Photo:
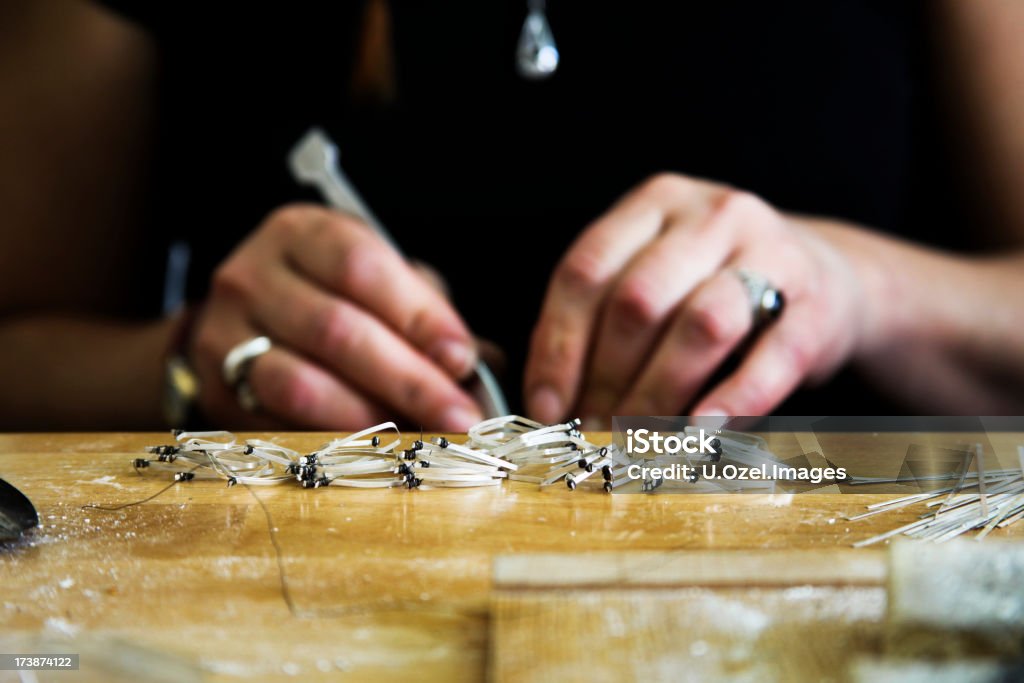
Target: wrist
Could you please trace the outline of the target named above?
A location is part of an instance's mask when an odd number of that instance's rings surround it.
[[[950,343],[960,336],[964,320],[969,320],[971,303],[966,298],[967,284],[973,280],[974,262],[910,243],[857,226],[822,221],[815,227],[848,261],[859,284],[859,295],[862,299],[859,335],[851,355],[854,361],[863,361],[890,354],[892,350],[926,343],[932,346]]]
[[[198,382],[187,355],[196,318],[196,307],[185,306],[172,316],[170,339],[164,357],[164,378],[162,402],[162,414],[165,425],[171,428],[182,428],[193,422],[198,399]]]
[[[903,338],[908,332],[904,315],[905,308],[899,303],[906,300],[906,284],[901,267],[893,267],[893,262],[900,260],[887,253],[894,248],[885,237],[861,228],[830,221],[811,221],[808,226],[838,253],[845,263],[853,279],[849,294],[858,299],[855,309],[858,313],[857,319],[850,321],[855,335],[850,356],[855,360],[876,353]]]

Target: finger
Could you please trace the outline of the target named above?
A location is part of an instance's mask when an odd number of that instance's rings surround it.
[[[730,252],[737,226],[730,223],[732,216],[723,216],[711,230],[700,222],[707,216],[695,217],[691,220],[674,222],[666,230],[664,235],[648,246],[630,263],[610,294],[604,307],[580,402],[580,414],[586,419],[608,418],[637,378],[669,319],[680,303],[700,283],[721,267]]]
[[[391,419],[381,407],[339,380],[330,372],[283,347],[277,346],[253,361],[249,376],[250,385],[262,409],[296,426],[314,429],[341,430],[356,430]]]
[[[812,362],[818,351],[818,343],[812,320],[804,307],[791,306],[757,341],[739,368],[705,396],[692,411],[695,415],[757,416],[766,414],[778,405],[803,382],[812,366]]]
[[[287,256],[296,268],[328,290],[354,302],[381,320],[457,378],[464,378],[470,373],[477,360],[475,346],[471,334],[444,294],[407,262],[397,252],[369,230],[348,218],[332,212],[322,212],[314,217],[305,219],[306,225],[297,239],[288,239],[286,245]]]
[[[542,422],[554,422],[565,417],[567,409],[575,403],[591,337],[596,326],[601,304],[609,288],[625,265],[660,232],[665,216],[658,204],[642,193],[632,193],[585,231],[569,250],[553,274],[537,325],[533,331],[524,382],[529,413]]]
[[[438,270],[432,266],[424,262],[417,260],[412,260],[410,265],[425,281],[442,295],[445,299],[450,301],[451,297],[451,293],[444,278]]]
[[[208,304],[203,316],[204,320],[217,322],[202,327],[196,335],[194,361],[197,370],[204,379],[202,390],[211,404],[215,404],[220,424],[242,425],[251,429],[263,429],[283,425],[322,429],[359,429],[387,418],[381,408],[340,381],[330,373],[278,344],[252,361],[249,370],[249,383],[262,409],[252,414],[242,409],[234,392],[222,379],[223,358],[240,342],[262,334],[243,319],[239,308],[215,299]]]
[[[355,388],[377,399],[380,403],[429,429],[463,432],[482,418],[478,406],[439,367],[370,313],[351,303],[332,296],[290,271],[278,268],[265,274],[265,286],[261,295],[248,302],[258,326],[267,330],[268,335],[322,363]]]
[[[699,285],[680,307],[653,355],[616,410],[616,414],[635,415],[675,414],[690,404],[715,370],[751,331],[752,317],[745,289],[734,273],[724,270],[716,273]]]
[[[216,426],[225,428],[270,431],[290,426],[285,420],[277,418],[267,413],[250,413],[241,408],[235,394],[225,383],[222,376],[222,364],[229,351],[239,342],[260,335],[240,315],[239,311],[212,298],[205,306],[197,322],[196,331],[191,340],[188,356],[199,381],[198,403],[203,415]]]

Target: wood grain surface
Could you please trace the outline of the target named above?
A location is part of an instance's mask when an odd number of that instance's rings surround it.
[[[880,586],[795,586],[785,589],[680,587],[675,589],[498,591],[493,595],[491,680],[498,682],[642,681],[795,683],[845,680],[845,668],[864,653],[880,653],[886,591]]]
[[[843,519],[883,495],[620,495],[511,482],[484,489],[422,491],[227,487],[217,480],[178,484],[149,502],[113,511],[82,508],[87,504],[116,505],[145,499],[168,485],[167,473],[136,474],[129,464],[144,446],[168,442],[167,434],[0,434],[0,474],[35,501],[43,525],[22,541],[0,550],[0,652],[20,652],[22,647],[65,646],[87,654],[97,680],[139,680],[131,662],[162,661],[161,670],[175,672],[171,680],[361,680],[479,680],[496,671],[495,637],[507,637],[502,649],[509,672],[542,655],[539,643],[571,616],[580,634],[586,632],[589,610],[602,610],[603,601],[627,615],[640,598],[633,591],[617,594],[613,588],[554,595],[494,592],[491,577],[495,557],[528,553],[571,554],[596,552],[848,548],[850,544],[916,518],[910,509],[851,523]],[[709,599],[696,613],[667,611],[645,626],[624,617],[620,625],[630,633],[671,633],[697,625],[711,636],[727,627]],[[864,620],[882,608],[876,586],[816,587],[806,611],[852,609]],[[871,435],[827,436],[829,459],[880,458]],[[556,621],[531,621],[532,634],[498,629],[505,617],[545,606]],[[328,440],[327,434],[254,435],[307,451]],[[757,588],[767,601],[762,613],[787,618],[805,609]],[[999,452],[1011,453],[1024,436],[1006,434],[993,441]],[[772,447],[799,453],[805,448],[791,438]],[[86,674],[73,678],[61,673],[41,680],[87,680]],[[1021,535],[1024,529],[1012,528],[992,536]],[[827,591],[840,591],[838,601],[829,600]],[[688,605],[685,591],[672,598]],[[0,671],[0,681],[19,679]]]

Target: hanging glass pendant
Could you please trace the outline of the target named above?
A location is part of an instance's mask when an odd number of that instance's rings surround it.
[[[540,80],[550,77],[557,69],[559,62],[559,55],[550,26],[546,17],[544,0],[530,0],[528,13],[523,25],[517,48],[516,60],[518,73],[524,78],[532,80]]]

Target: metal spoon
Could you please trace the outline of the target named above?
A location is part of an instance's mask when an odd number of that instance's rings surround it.
[[[26,496],[13,486],[0,478],[0,541],[14,540],[20,537],[23,532],[38,524],[38,515],[32,503]]]

